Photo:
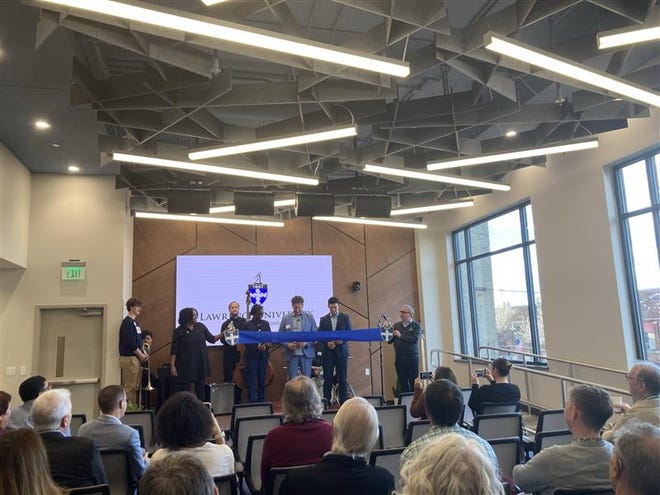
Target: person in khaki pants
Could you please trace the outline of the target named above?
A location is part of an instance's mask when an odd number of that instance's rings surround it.
[[[129,403],[137,404],[137,391],[139,387],[140,373],[140,363],[148,360],[148,355],[142,351],[142,341],[141,330],[136,320],[142,309],[142,301],[136,298],[130,298],[126,303],[128,314],[122,322],[119,332],[119,356],[121,371],[121,384],[125,387],[127,399]]]

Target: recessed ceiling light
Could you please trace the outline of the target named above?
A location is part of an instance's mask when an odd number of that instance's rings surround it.
[[[505,136],[509,138],[514,137],[518,134],[516,130],[510,129],[512,130],[508,130],[505,132]]]
[[[51,124],[47,121],[42,119],[39,119],[34,122],[34,127],[38,130],[45,130],[51,128]]]
[[[69,165],[67,169],[70,172],[75,173],[80,171],[80,169],[78,166],[74,165]]]
[[[59,148],[62,146],[58,143],[53,143],[50,145],[54,148]]]

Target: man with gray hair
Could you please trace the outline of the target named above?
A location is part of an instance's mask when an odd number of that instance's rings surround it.
[[[400,317],[400,321],[393,325],[393,337],[388,343],[393,344],[395,353],[395,367],[400,387],[399,393],[413,392],[414,384],[419,372],[419,353],[418,342],[422,334],[420,325],[414,319],[414,308],[409,305],[402,305],[399,312]]]
[[[217,495],[218,491],[207,469],[201,461],[189,454],[183,453],[175,453],[155,462],[153,462],[142,477],[139,484],[139,495]]]
[[[66,436],[71,420],[72,405],[69,389],[53,389],[44,392],[35,400],[32,409],[32,419],[36,430],[40,434],[47,453],[52,477],[57,484],[66,488],[73,488],[107,483],[106,476],[99,452],[93,441],[87,438]]]
[[[629,422],[618,430],[616,436],[616,444],[610,465],[610,476],[616,495],[657,495],[660,485],[660,472],[658,468],[660,457],[660,427],[647,423]]]
[[[588,385],[578,385],[571,389],[564,410],[564,417],[574,439],[570,445],[555,445],[542,450],[527,463],[515,466],[513,470],[513,481],[525,492],[551,495],[555,489],[611,489],[608,473],[610,459],[612,455],[613,445],[600,437],[600,430],[612,413],[612,403],[608,394],[600,388]]]
[[[639,421],[649,423],[660,427],[660,366],[651,362],[639,362],[634,365],[626,375],[628,387],[634,401],[632,406],[624,403],[620,406],[622,414],[617,420],[607,426],[603,436],[606,440],[614,441],[616,431],[631,421]]]

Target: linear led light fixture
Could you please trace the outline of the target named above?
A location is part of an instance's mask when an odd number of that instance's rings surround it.
[[[485,47],[490,50],[540,68],[580,82],[606,90],[618,96],[623,97],[655,107],[660,107],[660,94],[631,83],[619,78],[559,56],[493,33],[487,33],[485,37]]]
[[[410,178],[415,179],[431,181],[457,185],[503,191],[508,191],[512,188],[508,185],[490,181],[471,179],[455,176],[447,175],[433,174],[402,169],[385,167],[377,165],[366,164],[363,169],[365,172],[369,172]]]
[[[199,35],[225,41],[322,61],[403,78],[409,76],[410,68],[408,63],[385,57],[364,54],[358,51],[340,48],[330,44],[312,41],[233,23],[205,17],[190,15],[180,11],[161,7],[157,9],[151,4],[135,1],[130,4],[111,0],[36,0],[42,4],[54,4],[143,24],[165,28],[192,35]]]
[[[415,214],[447,210],[461,208],[470,207],[474,205],[474,200],[469,200],[467,201],[462,201],[458,202],[425,206],[420,207],[396,209],[391,211],[390,216],[398,216]]]
[[[135,164],[175,169],[241,177],[292,183],[315,186],[319,184],[319,180],[314,178],[309,178],[270,173],[266,172],[239,169],[206,164],[164,159],[152,157],[122,153],[112,153],[113,160]]]
[[[354,124],[350,126],[321,132],[313,132],[287,137],[260,141],[238,145],[220,147],[192,152],[188,154],[188,159],[195,160],[227,156],[258,151],[267,150],[337,139],[354,136],[357,134],[357,128]]]
[[[599,49],[605,49],[633,44],[642,43],[660,40],[660,26],[652,26],[650,27],[643,27],[635,29],[626,28],[606,31],[597,35],[597,43]]]
[[[284,223],[280,221],[257,220],[236,218],[213,217],[198,215],[171,214],[144,212],[136,212],[134,217],[139,218],[164,220],[185,221],[192,222],[225,224],[258,226],[267,227],[284,227]]]
[[[229,205],[227,206],[215,207],[211,207],[209,210],[210,215],[211,214],[232,213],[236,210],[234,205]],[[287,199],[285,200],[277,200],[273,203],[275,208],[278,208],[290,206],[295,206],[295,199]]]
[[[201,0],[206,6],[210,6],[225,2],[227,0]]]
[[[378,220],[366,218],[345,217],[337,216],[315,216],[311,219],[319,221],[344,223],[391,227],[421,229],[426,229],[428,225],[420,223],[398,222],[383,220]]]
[[[515,151],[500,153],[485,154],[477,156],[432,162],[427,164],[428,171],[458,167],[478,165],[525,158],[576,151],[597,148],[599,144],[598,139],[594,138],[573,143],[526,149]]]

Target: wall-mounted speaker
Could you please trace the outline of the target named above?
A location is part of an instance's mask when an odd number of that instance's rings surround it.
[[[388,195],[356,195],[353,199],[353,213],[357,217],[389,218],[391,211],[391,197]]]
[[[314,216],[334,216],[335,202],[334,196],[331,194],[319,193],[297,193],[295,200],[295,213],[297,217]]]
[[[274,192],[250,191],[234,191],[234,197],[235,215],[263,215],[272,216],[274,213]]]
[[[168,213],[186,213],[209,214],[210,200],[210,191],[196,191],[172,190],[167,192],[167,209]]]

